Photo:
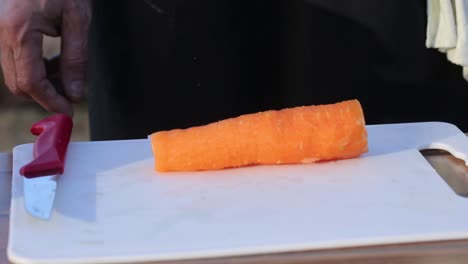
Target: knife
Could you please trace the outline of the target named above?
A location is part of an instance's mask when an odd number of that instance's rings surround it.
[[[31,215],[40,219],[46,220],[50,219],[51,212],[53,207],[59,175],[63,174],[66,155],[71,135],[73,124],[72,118],[64,114],[55,114],[44,119],[34,124],[31,128],[31,133],[38,136],[34,144],[33,151],[33,160],[20,169],[20,173],[23,177],[24,205],[27,212]]]

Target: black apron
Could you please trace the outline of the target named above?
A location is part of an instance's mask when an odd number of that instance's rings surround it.
[[[289,0],[117,0],[113,1],[97,0],[93,4],[93,18],[90,37],[90,72],[89,103],[92,140],[144,138],[155,131],[200,125],[238,115],[270,109],[329,103],[356,98],[362,103],[367,124],[430,121],[443,121],[453,123],[468,132],[465,103],[468,99],[468,83],[463,79],[461,68],[448,62],[444,54],[425,47],[426,17],[426,1],[386,0],[311,0],[307,1]]]

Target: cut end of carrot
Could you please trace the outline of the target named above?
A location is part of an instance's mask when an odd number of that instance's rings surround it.
[[[155,132],[149,136],[155,161],[155,170],[160,172],[213,170],[256,165],[297,164],[305,164],[319,161],[345,159],[358,157],[368,151],[368,143],[365,119],[361,105],[358,100],[349,100],[333,104],[305,106],[275,110],[243,115],[196,127]]]

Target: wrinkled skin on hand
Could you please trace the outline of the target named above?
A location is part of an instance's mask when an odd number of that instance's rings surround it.
[[[91,13],[90,0],[0,0],[0,50],[1,64],[5,82],[10,91],[15,95],[31,98],[47,110],[51,112],[64,113],[72,115],[73,111],[72,103],[78,101],[83,97],[86,81],[86,76],[88,40],[88,32],[91,19]],[[61,83],[63,87],[63,93],[59,93],[57,89],[48,78],[42,52],[42,43],[44,35],[55,37],[61,36],[61,51],[59,68]]]

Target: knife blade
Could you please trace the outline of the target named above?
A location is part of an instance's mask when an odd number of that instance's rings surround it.
[[[59,175],[63,174],[66,155],[71,135],[73,124],[71,116],[63,114],[55,114],[36,123],[31,127],[31,133],[38,136],[34,144],[33,151],[33,160],[20,169],[20,174],[23,176],[24,205],[26,211],[31,215],[40,219],[46,220],[50,219],[58,183]]]
[[[26,211],[33,216],[41,219],[48,220],[50,217],[54,201],[57,185],[58,175],[53,175],[49,176],[45,176],[36,178],[24,178],[23,183],[25,206]]]

